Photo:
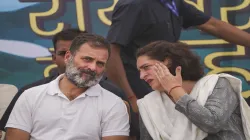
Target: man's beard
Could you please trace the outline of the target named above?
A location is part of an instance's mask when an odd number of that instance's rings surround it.
[[[73,84],[80,88],[84,88],[91,87],[99,83],[103,76],[103,73],[97,75],[96,72],[92,71],[89,69],[78,69],[74,66],[73,57],[70,57],[68,63],[66,64],[66,68],[65,75]],[[85,74],[85,78],[82,78],[82,75]]]

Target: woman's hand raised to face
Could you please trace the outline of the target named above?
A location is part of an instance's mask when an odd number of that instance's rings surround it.
[[[161,84],[165,91],[167,91],[169,93],[171,89],[177,86],[182,86],[182,79],[181,72],[181,68],[179,65],[176,69],[176,74],[175,76],[171,74],[168,68],[162,63],[156,63],[154,66],[154,71],[157,78]]]

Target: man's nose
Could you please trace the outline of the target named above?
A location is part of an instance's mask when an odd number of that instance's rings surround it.
[[[88,66],[88,68],[92,71],[96,71],[96,67],[97,67],[96,63],[92,62],[94,63],[90,63]]]

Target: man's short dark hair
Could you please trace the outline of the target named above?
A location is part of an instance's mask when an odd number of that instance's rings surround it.
[[[188,45],[183,43],[177,42],[179,43],[172,43],[165,41],[157,41],[149,44],[139,49],[136,55],[137,58],[144,55],[149,57],[149,58],[157,60],[162,62],[167,59],[169,59],[170,63],[167,67],[168,67],[171,74],[175,75],[175,73],[176,67],[181,66],[182,68],[182,76],[183,80],[198,81],[204,74],[204,70],[202,65],[201,65],[199,56],[192,52]]]
[[[106,48],[108,50],[108,54],[109,56],[107,57],[110,57],[111,50],[110,47],[110,43],[103,37],[99,35],[87,33],[83,33],[79,35],[72,41],[72,42],[71,46],[69,50],[70,50],[71,54],[73,54],[73,55],[79,50],[80,46],[86,43],[90,43],[91,47],[97,47]]]
[[[72,41],[75,37],[82,33],[87,33],[86,31],[82,31],[78,29],[74,28],[69,28],[71,29],[67,29],[60,32],[55,35],[54,35],[52,40],[53,42],[54,49],[56,52],[56,43],[60,40],[68,41]]]

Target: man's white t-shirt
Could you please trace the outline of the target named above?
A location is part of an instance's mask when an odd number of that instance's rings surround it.
[[[112,93],[104,89],[98,84],[90,88],[75,99],[71,101],[59,90],[59,81],[64,75],[60,75],[58,78],[46,84],[28,89],[22,94],[16,103],[7,123],[6,128],[15,128],[23,130],[31,134],[31,140],[101,140],[101,137],[118,135],[125,136],[129,136],[129,117],[126,106],[120,98]]]

